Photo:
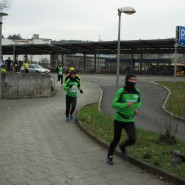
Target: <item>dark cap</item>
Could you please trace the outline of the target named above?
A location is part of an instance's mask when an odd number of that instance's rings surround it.
[[[137,77],[133,74],[130,73],[126,75],[125,81],[129,81],[127,80],[132,77]]]

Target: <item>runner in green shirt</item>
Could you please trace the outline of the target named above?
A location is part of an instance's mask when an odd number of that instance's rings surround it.
[[[70,74],[70,78],[65,82],[64,86],[64,90],[68,91],[67,92],[66,97],[66,121],[73,121],[73,113],[75,110],[77,102],[77,93],[79,90],[82,95],[83,92],[80,86],[80,81],[76,79],[76,73],[73,69]]]
[[[56,72],[57,70],[58,77],[58,81],[61,81],[61,87],[63,84],[63,68],[61,64],[60,63],[57,67]]]
[[[136,133],[134,119],[134,115],[138,115],[139,109],[141,105],[140,93],[139,89],[135,87],[136,81],[136,76],[133,74],[128,74],[126,77],[125,82],[125,86],[120,88],[116,93],[112,103],[112,105],[116,112],[115,111],[114,120],[114,136],[113,140],[110,145],[109,151],[107,157],[107,163],[111,165],[114,164],[113,161],[113,154],[116,147],[120,140],[121,136],[122,129],[123,129],[127,132],[128,138],[125,142],[120,145],[120,149],[122,154],[123,159],[128,160],[128,155],[126,151],[126,147],[132,145],[136,142]]]

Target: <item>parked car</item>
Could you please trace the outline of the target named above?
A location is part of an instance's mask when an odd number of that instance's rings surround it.
[[[51,70],[42,67],[41,65],[37,64],[29,64],[29,69],[28,67],[29,73],[49,73],[50,71]],[[20,72],[24,73],[24,67],[22,66],[20,70]]]

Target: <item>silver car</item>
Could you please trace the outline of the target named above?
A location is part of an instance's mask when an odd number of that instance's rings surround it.
[[[41,65],[37,64],[29,64],[29,65],[28,69],[29,73],[49,73],[50,71],[51,70],[42,67]],[[24,72],[24,67],[22,66],[20,70],[23,74]]]

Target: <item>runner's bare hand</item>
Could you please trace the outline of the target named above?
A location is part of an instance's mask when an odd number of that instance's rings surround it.
[[[135,103],[133,102],[128,102],[127,105],[130,109],[133,105]]]
[[[139,110],[137,109],[136,110],[135,108],[134,113],[136,116],[139,112]]]

